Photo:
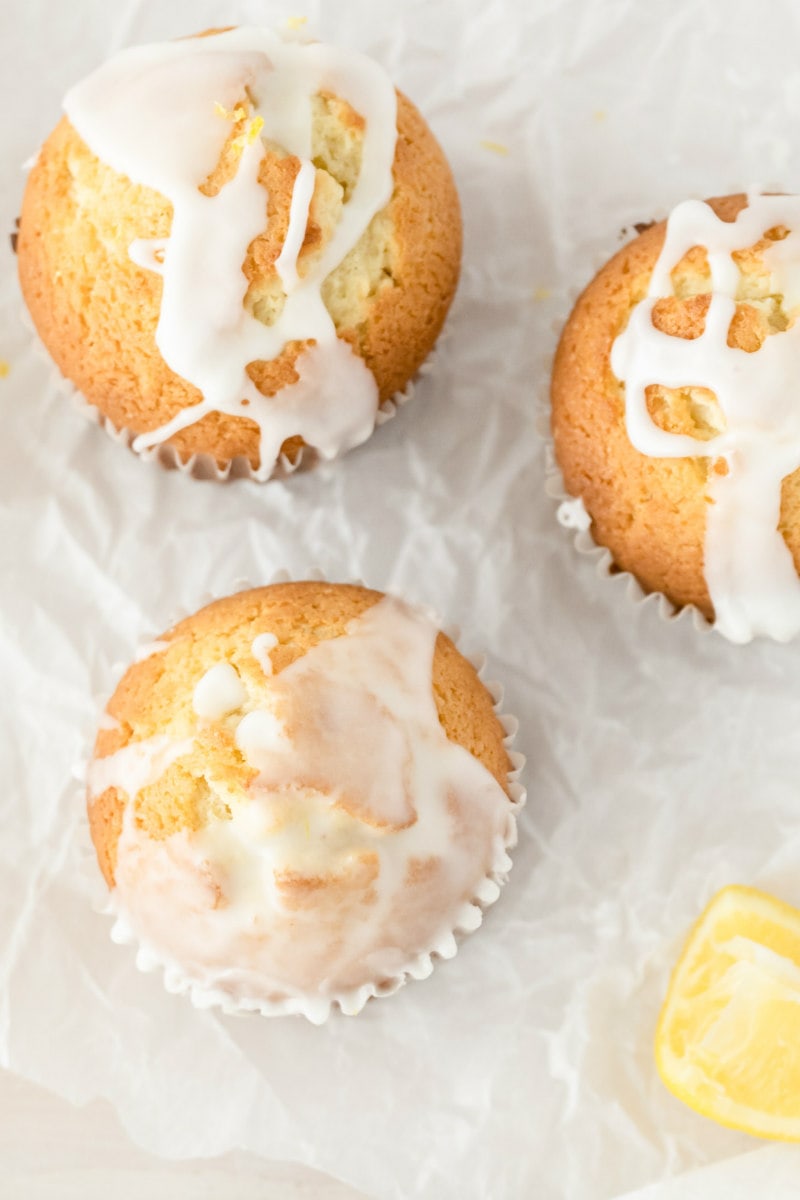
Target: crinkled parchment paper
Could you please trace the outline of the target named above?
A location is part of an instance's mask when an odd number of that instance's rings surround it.
[[[789,0],[762,7],[732,0],[530,0],[278,3],[41,1],[4,8],[2,228],[10,227],[18,210],[23,163],[57,119],[63,90],[120,46],[233,22],[277,22],[305,12],[315,33],[372,52],[424,111],[453,161],[467,226],[464,277],[435,373],[373,441],[340,462],[282,485],[200,484],[140,463],[79,417],[58,394],[21,324],[13,258],[3,246],[1,353],[11,370],[0,382],[2,429],[0,484],[2,792],[0,796],[0,1062],[75,1101],[109,1097],[134,1140],[161,1156],[215,1155],[235,1146],[319,1167],[379,1198],[603,1200],[646,1187],[645,1198],[699,1195],[752,1196],[753,1178],[800,1179],[800,1159],[792,1149],[764,1149],[685,1110],[657,1081],[650,1043],[670,968],[690,924],[712,892],[732,880],[758,885],[800,904],[800,795],[797,728],[800,645],[735,647],[638,606],[576,554],[543,492],[544,454],[533,428],[539,393],[567,301],[633,222],[662,215],[683,196],[717,194],[760,182],[799,191],[800,9]],[[522,726],[518,746],[529,755],[529,800],[510,884],[478,933],[429,980],[320,1029],[299,1020],[227,1019],[197,1012],[135,969],[131,952],[108,941],[108,921],[93,912],[82,815],[71,773],[93,719],[95,694],[111,687],[111,667],[208,591],[223,592],[237,577],[266,578],[282,566],[297,576],[312,565],[429,603],[464,630],[466,650],[486,648]],[[701,1184],[651,1185],[704,1165]]]

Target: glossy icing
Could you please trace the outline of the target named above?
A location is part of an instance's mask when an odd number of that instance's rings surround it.
[[[781,296],[785,312],[800,301],[800,196],[751,194],[734,222],[721,221],[707,203],[691,200],[679,205],[669,217],[664,245],[651,277],[647,297],[634,308],[627,327],[615,341],[610,359],[613,371],[624,384],[626,428],[633,446],[642,453],[654,457],[705,457],[726,460],[727,473],[709,469],[707,489],[708,504],[705,543],[705,574],[719,631],[733,642],[746,642],[760,634],[785,642],[800,633],[800,583],[790,551],[779,529],[782,481],[800,467],[800,410],[796,390],[800,352],[800,322],[767,337],[759,350],[752,353],[727,345],[729,327],[735,311],[742,277],[731,253],[754,246],[768,230],[784,225],[790,232],[783,240],[770,242],[762,257],[771,274],[770,293]],[[654,327],[651,314],[659,298],[673,294],[671,273],[688,251],[698,245],[706,248],[711,276],[711,298],[702,335],[692,340],[669,336]],[[646,387],[656,384],[669,388],[701,387],[713,391],[724,418],[724,429],[708,440],[667,432],[656,426],[647,409]]]
[[[339,265],[392,195],[397,99],[391,82],[377,63],[357,53],[315,43],[285,41],[273,31],[243,27],[210,36],[130,48],[119,53],[67,93],[64,106],[71,123],[97,157],[121,174],[164,195],[174,207],[169,238],[133,241],[129,254],[138,265],[162,275],[163,287],[156,342],[167,365],[201,392],[201,402],[182,409],[173,419],[133,440],[135,451],[158,445],[212,411],[247,418],[260,427],[260,478],[270,475],[286,439],[299,436],[326,459],[366,440],[375,425],[379,396],[374,378],[362,360],[338,334],[320,294],[325,278]],[[305,274],[298,274],[298,255],[303,242],[316,174],[311,158],[312,97],[327,90],[347,101],[365,120],[360,173],[327,246]],[[242,268],[249,244],[266,228],[267,195],[257,176],[269,140],[299,159],[287,234],[276,266],[287,296],[275,323],[263,325],[243,307],[248,284]],[[277,358],[289,342],[313,342],[296,360],[297,380],[269,398],[262,395],[247,374],[248,363]],[[231,130],[229,118],[245,102],[251,107],[235,176],[212,197],[198,190],[217,165]]]
[[[209,669],[196,684],[193,693],[193,708],[197,715],[210,721],[219,720],[240,708],[248,696],[235,668],[227,662],[220,662]]]
[[[440,724],[432,690],[432,667],[437,628],[425,615],[387,597],[349,624],[346,635],[320,642],[246,698],[237,717],[225,721],[253,774],[245,794],[221,786],[231,819],[212,818],[198,832],[183,831],[155,842],[135,820],[135,795],[143,777],[150,783],[158,764],[187,752],[185,739],[170,750],[158,740],[100,761],[90,791],[112,777],[134,801],[127,804],[117,851],[115,908],[140,944],[191,983],[251,1006],[281,998],[326,1009],[341,993],[385,987],[434,953],[453,952],[453,930],[474,928],[482,919],[478,903],[492,902],[498,890],[492,877],[513,839],[513,802],[485,767],[464,748],[448,740]],[[204,681],[228,663],[219,663],[200,679]]]

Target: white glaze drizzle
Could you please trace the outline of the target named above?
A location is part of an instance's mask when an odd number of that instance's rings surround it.
[[[156,735],[150,738],[130,743],[108,756],[92,759],[87,772],[87,787],[90,798],[94,799],[110,788],[117,788],[129,797],[134,797],[144,788],[157,781],[174,761],[192,751],[194,744],[193,737],[176,741],[165,735]]]
[[[310,206],[314,190],[316,176],[314,164],[309,159],[303,159],[293,187],[290,209],[289,225],[282,249],[275,262],[275,267],[287,295],[296,289],[300,282],[297,266],[307,227]]]
[[[165,238],[155,239],[144,239],[140,238],[134,240],[129,247],[129,256],[133,262],[142,267],[159,274],[163,274],[164,257],[169,239]]]
[[[278,644],[278,638],[273,634],[269,632],[265,632],[256,636],[251,647],[253,655],[266,676],[271,676],[273,672],[273,667],[270,655],[271,650]]]
[[[132,443],[137,451],[159,444],[214,410],[254,421],[260,429],[260,479],[271,474],[285,439],[299,435],[326,459],[362,442],[373,432],[378,406],[378,388],[366,364],[338,335],[320,294],[325,279],[342,261],[392,195],[397,96],[382,68],[363,55],[315,43],[291,42],[268,30],[241,28],[210,36],[131,48],[120,53],[68,92],[64,104],[68,118],[94,154],[115,170],[167,197],[174,208],[169,239],[135,239],[129,250],[134,262],[163,276],[163,288],[156,342],[167,365],[199,390],[203,399]],[[327,90],[346,100],[365,120],[361,170],[330,241],[302,279],[296,271],[316,175],[311,156],[311,98]],[[266,225],[266,192],[257,179],[265,150],[263,136],[302,160],[293,190],[288,233],[276,266],[287,293],[282,312],[272,326],[263,325],[243,308],[248,284],[242,268],[248,246]],[[233,110],[246,94],[252,98],[254,118],[264,120],[261,135],[244,141],[235,177],[211,198],[198,190],[217,164],[231,127],[219,111]],[[271,397],[262,396],[247,374],[248,363],[276,358],[290,341],[314,342],[295,362],[298,380]]]
[[[800,301],[800,196],[751,194],[734,222],[722,222],[707,203],[691,200],[679,205],[669,217],[664,245],[651,277],[647,298],[634,307],[628,325],[612,346],[611,367],[624,386],[626,428],[631,442],[641,453],[655,457],[708,457],[727,461],[727,475],[709,470],[704,572],[715,612],[715,628],[732,641],[742,643],[762,634],[784,642],[800,633],[800,580],[779,527],[782,481],[800,467],[800,405],[794,392],[800,364],[800,321],[783,332],[768,336],[758,351],[750,353],[726,344],[741,275],[731,253],[754,246],[769,229],[782,225],[791,230],[785,239],[770,244],[762,257],[771,274],[770,292],[783,297],[786,309]],[[690,341],[657,331],[651,317],[658,298],[673,295],[671,272],[693,246],[705,246],[711,275],[711,296],[703,335]],[[670,433],[657,427],[647,408],[646,387],[657,384],[667,388],[703,387],[713,392],[726,421],[724,430],[708,440]]]
[[[591,519],[581,497],[562,501],[559,505],[557,511],[557,520],[563,527],[581,532],[587,531],[591,526]]]
[[[257,773],[246,797],[226,793],[231,819],[211,818],[203,829],[154,842],[136,823],[133,804],[127,804],[117,851],[115,907],[139,941],[198,985],[251,1004],[279,996],[329,1000],[341,990],[378,985],[406,969],[422,971],[426,952],[454,953],[453,930],[475,928],[482,917],[475,901],[492,902],[498,886],[486,877],[505,856],[514,805],[479,760],[445,737],[432,694],[432,661],[437,630],[426,617],[395,600],[385,599],[349,625],[347,635],[320,643],[269,681],[268,697],[239,721],[235,738]],[[128,765],[114,754],[108,772],[118,778]],[[304,897],[291,886],[292,876],[312,882]],[[138,778],[133,776],[128,791],[134,797]]]
[[[263,765],[268,766],[272,754],[290,754],[292,743],[285,735],[281,721],[274,712],[266,708],[260,708],[246,714],[238,724],[235,734],[236,743],[250,765],[257,768]]]
[[[213,721],[217,721],[240,708],[247,698],[247,693],[235,668],[229,662],[220,662],[211,667],[195,685],[192,702],[195,713],[202,718]]]

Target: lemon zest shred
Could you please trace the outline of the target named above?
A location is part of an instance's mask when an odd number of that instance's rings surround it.
[[[481,140],[480,144],[482,148],[495,154],[504,157],[510,155],[510,150],[508,146],[502,143],[490,140]]]
[[[246,110],[242,105],[238,105],[232,110],[227,109],[218,101],[214,101],[214,112],[224,119],[237,123],[243,120],[247,114]]]

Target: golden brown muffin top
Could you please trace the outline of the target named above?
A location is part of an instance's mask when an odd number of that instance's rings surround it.
[[[18,257],[21,286],[38,331],[63,374],[118,427],[141,434],[158,428],[201,399],[200,391],[167,367],[154,342],[162,295],[162,277],[130,260],[129,247],[133,241],[168,237],[173,211],[165,197],[120,175],[93,155],[65,116],[46,141],[29,176],[21,216]],[[461,215],[452,175],[435,138],[411,102],[398,93],[397,134],[393,172],[395,187],[390,203],[374,217],[358,243],[326,279],[321,293],[339,335],[351,344],[375,376],[381,401],[401,390],[423,362],[435,342],[456,287],[461,253]],[[326,91],[312,101],[312,158],[317,174],[298,270],[302,277],[318,261],[333,235],[360,169],[365,120],[344,100]],[[274,265],[284,243],[300,160],[272,142],[260,165],[259,180],[268,193],[264,231],[251,242],[242,267],[248,281],[245,308],[266,326],[275,323],[286,297]],[[259,427],[248,418],[212,412],[168,439],[183,457],[210,452],[221,466],[240,455],[259,467]],[[250,100],[245,92],[228,114],[231,129],[219,162],[200,189],[212,197],[234,176],[244,140],[253,135]],[[307,342],[290,342],[276,359],[251,363],[247,372],[261,392],[269,396],[298,379],[294,361]],[[302,443],[296,438],[285,441],[283,452],[294,459]]]
[[[298,581],[255,589],[218,600],[175,626],[154,644],[154,651],[128,668],[107,706],[107,717],[97,735],[94,757],[100,761],[135,743],[162,736],[175,742],[194,737],[192,753],[171,764],[156,781],[136,795],[136,821],[153,839],[163,839],[180,830],[198,830],[213,817],[226,819],[226,790],[240,797],[257,774],[237,745],[228,721],[200,722],[193,706],[194,689],[209,669],[224,661],[234,667],[248,696],[243,707],[251,712],[267,694],[270,684],[252,646],[259,634],[271,634],[277,641],[268,654],[275,677],[315,646],[329,639],[346,637],[348,624],[383,599],[383,594],[360,586]],[[440,722],[448,738],[473,754],[507,792],[510,766],[501,723],[494,712],[492,699],[475,670],[442,632],[436,640],[432,669],[432,691]],[[100,864],[108,884],[113,887],[116,849],[128,796],[113,785],[89,800],[90,824]]]
[[[655,425],[671,433],[689,435],[698,441],[698,456],[671,459],[643,455],[631,444],[625,426],[624,388],[611,369],[611,349],[637,304],[645,298],[654,266],[665,241],[666,221],[648,226],[605,265],[578,299],[560,340],[551,384],[552,424],[556,453],[568,492],[583,499],[596,541],[610,550],[618,567],[633,572],[646,590],[663,592],[677,605],[694,604],[711,620],[714,614],[704,574],[704,552],[709,472],[727,472],[727,463],[718,457],[702,457],[702,442],[711,439],[724,428],[724,416],[715,395],[701,387],[668,388],[654,384],[646,389],[647,409]],[[752,246],[732,254],[741,274],[727,344],[750,353],[758,350],[768,336],[788,329],[796,314],[785,309],[782,296],[771,294],[770,271],[764,261],[764,250],[787,235],[783,227],[774,227]],[[656,329],[676,338],[693,339],[702,334],[710,301],[711,279],[705,247],[695,245],[671,272],[674,296],[658,299],[651,315]],[[780,529],[800,569],[800,472],[784,480]],[[709,199],[708,203],[720,219],[730,223],[747,204],[745,194]]]

